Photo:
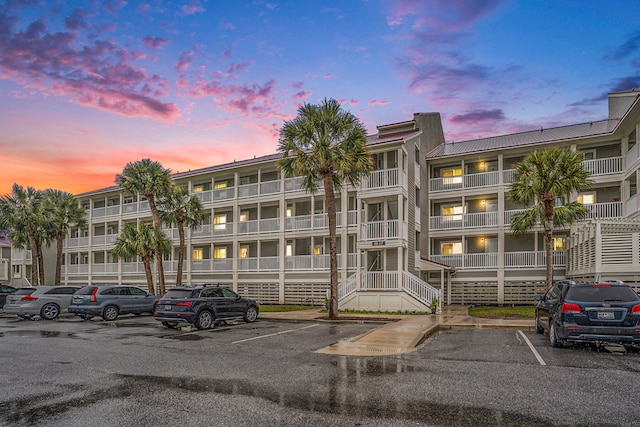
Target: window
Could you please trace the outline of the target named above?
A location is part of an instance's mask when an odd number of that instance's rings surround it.
[[[286,256],[293,256],[293,249],[292,251],[293,243],[290,241],[288,241],[286,245],[286,249],[285,252]]]
[[[314,255],[322,255],[324,252],[323,247],[321,246],[315,246],[313,252]]]
[[[227,182],[225,181],[221,181],[223,182],[216,182],[214,185],[214,189],[222,189],[227,188]]]
[[[249,247],[247,246],[241,246],[240,249],[239,254],[239,258],[248,258],[249,256]]]
[[[226,259],[227,257],[227,248],[225,247],[217,247],[219,248],[214,248],[214,259]]]
[[[239,220],[240,222],[244,222],[248,221],[249,217],[249,213],[248,211],[244,211],[240,213]]]
[[[442,206],[441,209],[442,215],[444,220],[452,221],[455,220],[461,220],[464,209],[462,205],[452,205],[448,206]]]
[[[292,215],[292,211],[293,209],[291,205],[288,205],[286,209],[286,217],[291,217]]]
[[[554,202],[554,206],[563,206],[565,205],[565,201],[564,197],[557,197]]]
[[[193,187],[193,193],[200,193],[204,191],[204,186],[202,185],[197,185]]]
[[[577,199],[578,203],[583,204],[594,204],[595,202],[595,193],[588,193],[580,195],[579,195]]]
[[[447,185],[458,184],[462,183],[462,168],[451,168],[449,169],[442,169],[443,184]]]
[[[565,249],[565,238],[563,237],[553,237],[553,250],[560,251],[566,250]]]
[[[202,248],[194,248],[192,252],[192,259],[195,261],[202,261],[203,259],[203,252]]]
[[[592,150],[584,150],[582,151],[583,159],[586,160],[594,160],[596,157],[596,153],[595,149],[590,149]]]
[[[219,214],[214,216],[214,229],[217,230],[226,230],[227,214]]]
[[[462,254],[462,242],[447,242],[445,243],[441,243],[441,254],[445,255],[458,254]]]

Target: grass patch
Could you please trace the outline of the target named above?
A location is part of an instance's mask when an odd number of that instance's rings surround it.
[[[293,305],[260,305],[260,312],[286,312],[303,310],[316,309],[320,310],[321,306],[317,306]]]
[[[473,317],[488,318],[522,319],[535,319],[535,306],[511,306],[513,307],[506,306],[502,307],[494,306],[473,306],[468,309],[469,315]]]

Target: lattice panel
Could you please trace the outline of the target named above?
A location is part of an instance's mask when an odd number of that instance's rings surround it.
[[[504,304],[523,304],[530,305],[534,304],[534,296],[538,295],[542,296],[546,291],[546,282],[536,281],[532,282],[505,282],[504,287]]]
[[[495,304],[498,300],[497,294],[498,288],[497,283],[493,282],[457,282],[451,284],[451,302],[455,304],[469,304],[476,303]]]
[[[285,284],[285,304],[314,305],[324,305],[324,299],[330,286],[329,284],[320,284],[316,283],[306,284],[299,284]]]
[[[632,239],[632,235],[626,235],[610,234],[610,235],[601,235],[602,243],[601,256],[602,264],[630,264],[633,262]]]
[[[238,283],[238,293],[242,296],[256,300],[260,304],[279,304],[279,285],[276,283]]]

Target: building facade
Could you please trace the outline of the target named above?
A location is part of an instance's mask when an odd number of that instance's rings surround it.
[[[454,143],[445,143],[438,113],[418,113],[410,121],[380,126],[376,135],[367,138],[375,170],[355,188],[347,186],[336,194],[340,308],[375,310],[426,310],[435,296],[441,303],[527,304],[544,291],[546,268],[543,227],[539,227],[516,237],[510,230],[511,216],[527,207],[514,205],[507,197],[516,164],[533,151],[558,146],[580,151],[595,184],[592,189],[569,197],[587,206],[589,216],[575,225],[554,231],[554,279],[623,280],[637,287],[640,282],[640,205],[638,198],[640,155],[636,137],[640,131],[640,108],[637,90],[609,94],[609,117],[605,120]],[[262,303],[322,304],[329,287],[328,224],[322,188],[313,195],[301,189],[301,177],[282,177],[276,165],[278,154],[174,174],[172,178],[202,200],[207,219],[201,226],[186,232],[187,255],[184,266],[184,284],[221,283]],[[123,194],[117,186],[77,195],[77,200],[87,211],[88,226],[73,229],[65,242],[63,277],[65,284],[126,283],[147,286],[141,260],[116,260],[110,252],[123,225],[152,221],[147,200]],[[173,252],[165,257],[164,270],[168,286],[176,282],[178,231],[169,227],[164,230],[174,244]],[[28,269],[29,251],[16,252],[12,264],[21,263]]]

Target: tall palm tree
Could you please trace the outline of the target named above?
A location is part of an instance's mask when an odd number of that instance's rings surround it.
[[[329,224],[330,266],[330,307],[329,318],[334,319],[338,318],[338,289],[335,191],[339,191],[346,181],[356,186],[363,177],[368,175],[372,169],[371,157],[366,146],[366,131],[364,126],[356,116],[342,109],[337,100],[325,98],[319,105],[305,104],[298,109],[296,118],[286,121],[280,131],[278,150],[282,155],[278,162],[278,168],[287,176],[302,176],[302,186],[311,194],[318,189],[319,183],[323,183]]]
[[[193,230],[197,226],[201,225],[205,218],[205,214],[200,199],[194,195],[190,196],[187,188],[174,186],[166,195],[159,197],[158,202],[160,217],[162,221],[170,226],[175,224],[178,230],[179,236],[178,262],[176,282],[176,286],[181,286],[182,282],[182,278],[183,264],[185,252],[185,226]]]
[[[161,254],[169,252],[171,244],[168,238],[151,224],[145,223],[140,223],[137,228],[131,224],[126,224],[120,233],[111,252],[116,258],[132,259],[138,256],[142,259],[144,266],[148,289],[151,294],[156,295],[151,268],[151,261],[157,252]]]
[[[54,189],[47,189],[44,193],[44,209],[51,227],[56,244],[56,266],[54,284],[61,285],[61,271],[63,251],[63,241],[72,226],[83,227],[86,225],[85,211],[71,193],[66,192]]]
[[[542,151],[535,151],[516,165],[514,180],[507,195],[512,201],[530,207],[526,210],[515,214],[512,219],[511,228],[515,234],[521,234],[531,229],[538,223],[542,223],[544,228],[546,259],[546,287],[550,289],[553,279],[553,242],[552,238],[554,227],[559,227],[567,225],[584,217],[587,212],[585,207],[576,201],[556,206],[556,200],[563,198],[569,198],[572,193],[583,191],[591,187],[590,173],[582,166],[583,157],[581,153],[564,148],[555,147]]]
[[[170,176],[171,170],[163,167],[159,162],[151,160],[147,158],[134,162],[129,162],[124,168],[121,174],[117,174],[115,178],[115,183],[126,193],[132,195],[142,194],[147,200],[153,219],[153,224],[157,231],[161,233],[161,222],[156,204],[156,197],[167,194],[172,184],[172,181]],[[162,260],[162,255],[159,251],[155,253],[156,259],[160,289],[159,290],[162,296],[165,292],[165,285],[164,270]]]
[[[16,247],[22,249],[27,248],[27,243],[32,252],[31,284],[36,286],[44,283],[44,273],[42,251],[42,227],[46,220],[41,207],[42,192],[31,187],[26,188],[14,183],[10,194],[3,195],[0,199],[0,228],[10,228],[9,236]]]

